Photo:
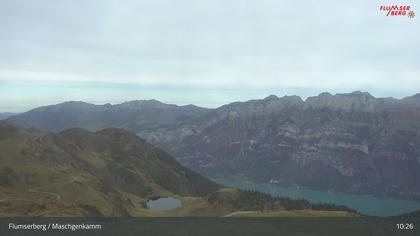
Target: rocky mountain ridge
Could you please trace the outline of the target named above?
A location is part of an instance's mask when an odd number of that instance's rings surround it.
[[[323,94],[303,100],[298,97],[282,97],[270,96],[264,99],[226,105],[221,107],[198,119],[194,123],[170,129],[164,128],[138,134],[173,154],[182,163],[205,175],[247,179],[262,182],[274,181],[282,185],[297,185],[312,188],[359,194],[373,194],[378,196],[420,199],[420,148],[420,102],[417,95],[403,99],[383,98],[375,98],[367,93],[357,92],[349,94]]]

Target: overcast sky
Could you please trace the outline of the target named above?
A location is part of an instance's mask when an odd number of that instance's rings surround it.
[[[323,91],[334,92],[368,91],[375,96],[405,97],[420,92],[420,14],[417,2],[403,1],[354,0],[350,1],[316,0],[158,0],[141,1],[137,0],[59,0],[0,0],[0,111],[21,112],[37,106],[57,103],[69,100],[79,100],[98,104],[115,103],[137,99],[154,99],[177,104],[193,104],[209,107],[216,107],[226,103],[266,97],[271,94],[280,96],[287,95],[314,96]],[[386,17],[384,12],[379,12],[379,5],[408,3],[417,14],[412,20],[407,17]]]

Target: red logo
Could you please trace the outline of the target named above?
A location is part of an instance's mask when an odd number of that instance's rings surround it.
[[[386,12],[386,16],[409,16],[407,17],[412,18],[416,15],[415,14],[413,10],[411,10],[411,6],[405,5],[389,5],[387,6],[383,5],[381,6],[380,6],[379,10],[382,11]]]
[[[415,15],[414,11],[411,10],[407,12],[407,14],[409,18],[413,18]]]

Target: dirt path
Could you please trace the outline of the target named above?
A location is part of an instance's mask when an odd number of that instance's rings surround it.
[[[51,195],[55,197],[57,201],[60,201],[61,197],[61,195],[57,193],[42,191],[34,190],[30,188],[29,187],[28,191],[34,193],[44,194]],[[48,168],[50,171],[56,174],[68,176],[72,177],[71,178],[69,182],[75,181],[75,177],[71,175],[63,173],[58,172],[56,169],[52,168]]]
[[[233,212],[223,216],[221,217],[230,217],[241,214],[249,214],[258,212],[256,211],[235,211],[237,212]]]
[[[51,192],[40,191],[34,190],[30,188],[29,187],[28,191],[34,193],[46,194],[51,195],[57,198],[55,199],[58,201],[60,201],[61,197],[59,194]]]

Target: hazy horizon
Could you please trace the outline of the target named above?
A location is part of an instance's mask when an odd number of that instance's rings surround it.
[[[224,105],[226,105],[237,102],[246,102],[252,100],[260,100],[273,95],[278,97],[280,98],[286,96],[298,96],[304,101],[310,97],[314,97],[319,95],[321,94],[317,94],[312,96],[303,97],[298,95],[288,94],[281,96],[279,96],[275,94],[270,94],[264,97],[258,97],[246,100],[240,100],[230,101],[226,103],[216,106],[204,106],[191,103],[174,103],[160,100],[152,98],[138,99],[129,100],[113,102],[89,102],[81,100],[69,100],[56,103],[46,104],[44,104],[37,106],[29,108],[26,110],[8,112],[10,111],[1,111],[0,109],[0,113],[23,113],[31,110],[36,108],[53,105],[57,105],[68,102],[81,102],[88,103],[96,105],[107,105],[105,104],[117,105],[123,103],[135,101],[148,101],[153,100],[167,104],[181,106],[192,105],[204,108],[213,109],[219,108],[220,107]],[[366,91],[350,91],[345,93],[362,92],[366,92],[376,98],[390,98],[401,99],[406,97],[410,97],[411,96],[397,97],[377,97],[373,95]],[[341,93],[331,93],[327,91],[321,93],[329,93],[332,95],[343,94]],[[419,93],[415,94],[410,95],[413,96],[419,94]]]
[[[120,2],[104,0],[34,2],[19,0],[10,1],[4,0],[0,3],[0,51],[0,112],[23,112],[36,107],[75,100],[96,104],[117,103],[134,100],[154,99],[167,103],[182,105],[189,104],[212,108],[232,102],[263,98],[273,94],[278,96],[297,95],[303,98],[317,95],[322,92],[337,93],[347,93],[358,90],[368,92],[377,97],[391,97],[400,98],[420,93],[420,40],[418,16],[411,19],[407,17],[387,17],[378,8],[383,4],[399,4],[410,5],[415,12],[418,8],[416,3],[355,0],[350,2],[300,0],[295,2],[266,0],[195,1],[189,0],[128,1]]]

